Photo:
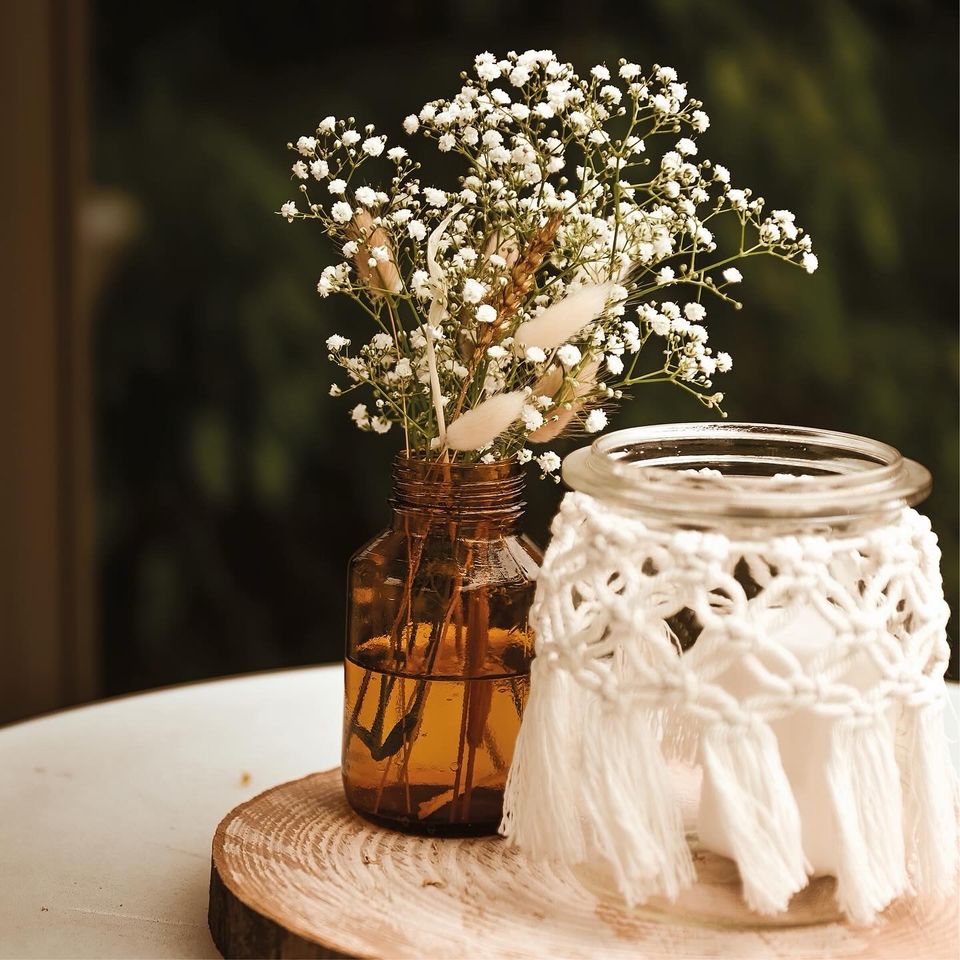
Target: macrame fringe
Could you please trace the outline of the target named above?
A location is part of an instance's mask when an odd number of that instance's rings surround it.
[[[542,655],[535,658],[531,666],[531,685],[505,788],[502,819],[499,831],[510,842],[521,847],[534,858],[558,859],[570,863],[580,863],[585,857],[587,847],[576,801],[581,790],[580,769],[582,700],[590,694],[567,673]]]
[[[647,713],[626,702],[613,704],[595,697],[588,705],[583,721],[584,741],[582,779],[580,788],[581,804],[593,849],[611,865],[621,894],[630,906],[658,894],[673,900],[696,878],[683,827],[682,815],[670,781],[669,771]]]
[[[808,869],[802,847],[801,822],[796,802],[782,765],[775,735],[765,723],[755,721],[745,724],[710,723],[701,736],[701,759],[704,771],[716,795],[718,812],[740,872],[744,897],[751,909],[763,914],[778,913],[786,909],[793,894],[806,886]]]
[[[699,751],[702,722],[688,711],[685,703],[679,703],[663,708],[660,712],[661,748],[665,757],[690,765],[696,764]]]
[[[951,895],[958,866],[957,782],[944,726],[945,696],[916,707],[905,706],[901,721],[900,766],[903,789],[903,815],[907,869],[915,894],[939,899]]]
[[[841,910],[855,923],[870,924],[889,903],[908,889],[905,863],[901,784],[895,756],[892,731],[885,715],[838,718],[832,733],[827,768],[827,780],[836,818],[839,860],[837,875],[837,901]]]

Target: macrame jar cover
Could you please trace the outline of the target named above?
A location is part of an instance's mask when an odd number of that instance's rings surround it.
[[[930,474],[885,445],[843,434],[757,425],[721,424],[642,428],[608,435],[565,461],[564,477],[574,489],[563,501],[539,578],[531,619],[537,638],[531,690],[506,790],[502,833],[533,857],[606,861],[626,901],[636,903],[658,894],[673,899],[696,878],[667,764],[670,759],[698,763],[703,771],[698,830],[702,844],[737,861],[747,904],[759,913],[780,913],[813,873],[836,876],[838,907],[853,921],[869,924],[896,896],[947,896],[957,867],[956,784],[944,728],[947,607],[943,598],[937,542],[928,521],[908,506],[927,495]]]

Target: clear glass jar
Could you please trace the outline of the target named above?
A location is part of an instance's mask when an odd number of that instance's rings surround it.
[[[929,472],[881,442],[823,430],[747,424],[685,424],[611,433],[566,460],[563,475],[571,487],[553,524],[531,616],[537,639],[530,695],[506,792],[503,834],[530,856],[567,864],[604,863],[628,904],[659,895],[674,900],[699,878],[720,876],[705,854],[727,856],[737,864],[743,898],[751,909],[796,923],[803,910],[790,914],[792,900],[817,876],[832,876],[837,909],[858,924],[868,924],[901,894],[941,898],[956,888],[956,791],[942,719],[947,700],[942,677],[949,653],[937,541],[928,521],[910,508],[931,488]],[[694,895],[681,906],[689,917]]]
[[[395,462],[391,525],[356,553],[350,561],[345,679],[345,704],[342,773],[347,799],[357,812],[381,824],[410,831],[442,835],[494,834],[500,822],[503,792],[528,688],[534,641],[527,621],[542,553],[519,531],[525,480],[517,462],[467,465],[412,459],[400,455]]]

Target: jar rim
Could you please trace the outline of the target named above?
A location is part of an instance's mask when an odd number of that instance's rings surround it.
[[[723,517],[750,520],[805,520],[828,523],[890,512],[921,502],[933,486],[929,471],[888,444],[854,434],[800,426],[737,422],[650,425],[611,432],[569,455],[563,462],[563,477],[568,487],[647,515],[680,521],[700,521]]]

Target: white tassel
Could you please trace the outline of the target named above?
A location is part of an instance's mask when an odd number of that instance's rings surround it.
[[[958,866],[957,782],[944,725],[945,696],[933,702],[904,708],[901,733],[901,778],[903,785],[903,812],[908,873],[916,894],[939,899],[951,895]]]
[[[548,350],[562,345],[603,312],[612,288],[610,284],[584,286],[544,310],[532,319],[520,324],[515,333],[514,338],[519,350],[533,346]]]
[[[630,906],[656,895],[663,895],[672,901],[695,880],[695,872],[684,831],[680,807],[672,789],[668,767],[661,754],[648,713],[628,704],[614,704],[595,698],[589,705],[583,724],[584,738],[581,806],[585,816],[591,845],[611,866],[621,893]]]
[[[703,791],[713,791],[722,829],[739,868],[745,900],[751,909],[765,915],[785,911],[791,896],[807,885],[807,866],[802,847],[801,822],[797,805],[782,765],[775,735],[766,723],[755,721],[748,724],[733,725],[722,722],[710,723],[701,736],[701,758],[704,772]]]
[[[447,445],[453,450],[468,451],[477,450],[489,443],[516,421],[520,415],[527,398],[525,391],[496,394],[464,413],[448,426],[446,434]]]
[[[583,698],[590,695],[566,672],[540,654],[531,664],[531,687],[506,784],[500,833],[512,843],[520,846],[534,858],[557,859],[570,864],[584,861],[586,848],[577,803],[580,788],[581,720]]]
[[[906,891],[908,885],[905,864],[901,787],[894,751],[892,732],[886,716],[848,717],[838,719],[833,729],[827,765],[827,780],[836,818],[839,849],[837,900],[840,909],[855,923],[868,924],[895,898]]]
[[[702,721],[687,710],[683,703],[666,707],[660,711],[661,747],[666,757],[688,765],[694,765],[697,761],[699,750]]]

